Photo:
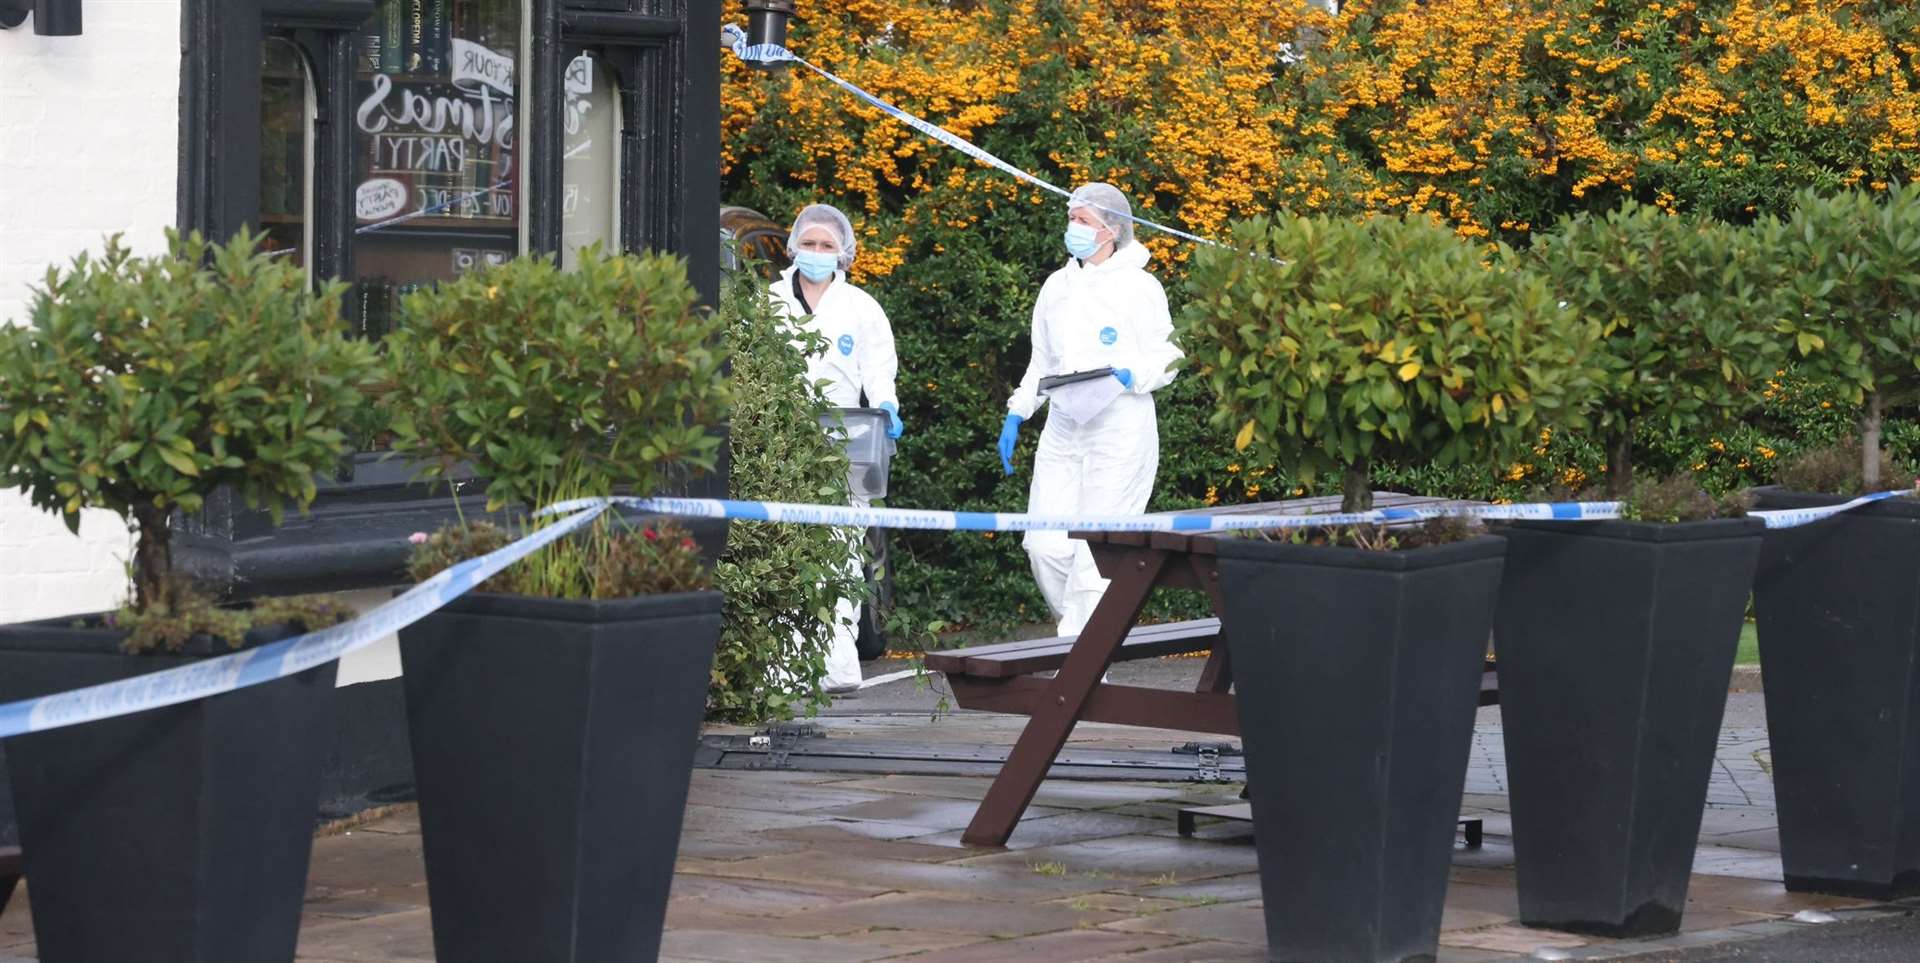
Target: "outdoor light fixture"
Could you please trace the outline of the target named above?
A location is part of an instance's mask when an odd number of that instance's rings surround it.
[[[81,0],[0,0],[0,28],[18,27],[32,12],[34,21],[33,29],[36,34],[46,36],[74,36],[82,33]]]
[[[787,30],[789,21],[794,15],[794,0],[743,0],[742,4],[748,14],[748,46],[773,44],[784,48],[787,43]],[[775,69],[781,65],[772,63],[757,64],[762,69]]]

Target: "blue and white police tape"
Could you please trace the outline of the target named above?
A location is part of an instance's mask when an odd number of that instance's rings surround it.
[[[128,679],[0,705],[0,739],[111,718],[192,701],[289,676],[317,667],[394,633],[441,608],[510,565],[588,523],[607,509],[604,504],[584,506],[576,513],[489,554],[458,563],[350,622],[250,649]]]
[[[246,650],[124,680],[0,705],[0,739],[100,720],[197,700],[306,671],[370,644],[426,617],[517,561],[575,531],[614,506],[673,516],[846,527],[999,532],[1042,530],[1200,533],[1221,531],[1290,529],[1344,525],[1403,523],[1448,516],[1496,520],[1590,521],[1619,518],[1617,502],[1400,506],[1359,513],[1237,514],[1177,513],[1129,516],[1072,516],[920,510],[709,499],[620,497],[608,499],[580,499],[547,506],[535,514],[568,516],[494,552],[453,565],[351,622]],[[1857,507],[1908,492],[1880,492],[1832,506],[1753,512],[1771,528],[1791,528],[1816,522]]]
[[[564,513],[610,503],[645,512],[685,517],[865,528],[998,532],[1046,530],[1125,532],[1201,532],[1314,528],[1333,526],[1406,523],[1441,517],[1463,517],[1487,520],[1591,521],[1621,518],[1619,502],[1572,502],[1494,505],[1423,505],[1383,508],[1361,513],[1217,514],[1197,512],[1123,516],[1073,516],[880,508],[732,500],[662,497],[621,497],[608,500],[582,499],[549,505],[541,514]],[[1802,509],[1755,511],[1749,515],[1762,519],[1770,530],[1808,524],[1869,503],[1906,493],[1884,491],[1837,505]]]
[[[1797,509],[1782,509],[1753,511],[1748,514],[1764,519],[1767,529],[1781,529],[1797,527],[1820,521],[1849,510],[1882,500],[1909,495],[1920,496],[1920,487],[1909,491],[1888,491],[1868,494],[1840,504]]]
[[[738,59],[750,63],[796,62],[911,128],[974,159],[997,169],[1033,186],[1066,198],[1071,198],[1073,193],[1038,177],[955,134],[910,113],[794,53],[786,47],[775,44],[748,45],[748,35],[738,25],[726,24],[722,31],[730,40],[731,50]],[[1136,224],[1196,243],[1223,248],[1228,245],[1121,211],[1090,205],[1105,213],[1129,220]]]

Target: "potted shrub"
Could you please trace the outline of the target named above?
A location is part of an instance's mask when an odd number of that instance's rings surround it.
[[[1495,623],[1521,919],[1526,924],[1618,936],[1673,932],[1680,924],[1732,667],[1760,546],[1761,525],[1737,504],[1717,504],[1685,476],[1663,481],[1634,479],[1635,428],[1652,423],[1671,433],[1705,433],[1733,418],[1785,355],[1777,347],[1777,226],[1737,228],[1630,204],[1605,215],[1581,214],[1536,240],[1531,257],[1572,311],[1601,327],[1588,412],[1607,445],[1607,494],[1624,502],[1622,521],[1517,522],[1502,529],[1508,540],[1507,566]]]
[[[114,238],[100,257],[79,256],[66,270],[51,270],[23,326],[0,326],[0,487],[16,487],[77,530],[82,509],[103,508],[122,516],[135,532],[130,603],[120,612],[0,627],[0,703],[176,667],[336,621],[342,613],[317,600],[278,600],[239,609],[221,608],[175,572],[168,549],[177,512],[195,512],[215,488],[226,487],[278,513],[313,499],[316,475],[332,470],[345,450],[344,425],[363,402],[359,390],[375,364],[371,347],[344,337],[339,311],[343,285],[312,286],[298,267],[255,251],[255,238],[243,234],[222,247],[170,233],[167,254],[137,259]],[[5,753],[29,877],[39,958],[48,962],[292,960],[295,951],[323,758],[330,746],[334,666],[191,703],[9,739]]]
[[[1788,889],[1884,897],[1920,895],[1920,803],[1912,791],[1912,773],[1920,770],[1920,570],[1920,499],[1896,498],[1867,505],[1817,523],[1767,533],[1755,586],[1755,609],[1779,814],[1782,858]],[[1758,490],[1760,508],[1799,508],[1834,504],[1859,495],[1911,486],[1881,446],[1881,427],[1890,412],[1920,404],[1920,187],[1895,186],[1881,200],[1861,191],[1825,198],[1803,194],[1788,223],[1786,255],[1798,312],[1790,331],[1807,371],[1849,385],[1861,410],[1859,438],[1839,451],[1814,452],[1779,473],[1780,486]]]
[[[722,597],[710,590],[697,545],[676,530],[609,514],[401,633],[400,642],[436,949],[440,959],[617,963],[656,957],[721,615]],[[565,499],[614,495],[616,485],[651,493],[668,469],[711,467],[720,441],[712,431],[727,399],[718,316],[698,308],[682,262],[667,256],[604,257],[589,249],[569,272],[544,257],[521,259],[410,295],[387,345],[398,379],[390,395],[395,451],[421,459],[430,474],[466,464],[488,484],[489,508],[524,510]],[[479,524],[456,526],[424,539],[415,563],[423,574],[506,543],[509,532]]]
[[[1397,961],[1434,955],[1504,544],[1456,523],[1413,532],[1328,532],[1305,538],[1217,540],[1224,626],[1234,667],[1236,702],[1249,770],[1270,957],[1277,960]],[[1388,457],[1403,463],[1487,461],[1528,443],[1545,415],[1575,395],[1587,332],[1571,324],[1540,279],[1501,262],[1485,265],[1478,250],[1428,220],[1310,218],[1242,225],[1239,251],[1203,252],[1197,260],[1182,321],[1184,343],[1219,400],[1214,423],[1233,433],[1236,447],[1274,457],[1303,476],[1331,470],[1343,474],[1347,511],[1370,507],[1369,464]]]

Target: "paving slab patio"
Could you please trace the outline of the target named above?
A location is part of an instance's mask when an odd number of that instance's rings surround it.
[[[1172,827],[1178,808],[1235,801],[1238,784],[1050,780],[1006,850],[972,850],[958,836],[990,782],[981,776],[721,770],[695,773],[662,959],[692,961],[824,961],[1123,960],[1139,963],[1263,960],[1264,927],[1250,827],[1240,822],[1203,823],[1195,838],[1181,838]],[[1462,809],[1485,821],[1485,847],[1455,850],[1439,963],[1527,958],[1548,950],[1598,960],[1788,931],[1797,911],[1867,908],[1865,901],[1790,894],[1782,887],[1764,728],[1733,726],[1723,732],[1682,934],[1666,940],[1610,941],[1527,928],[1519,924],[1498,708],[1481,713]],[[316,839],[299,959],[305,963],[433,960],[417,812],[403,805]],[[1004,746],[1018,735],[1019,720],[962,712],[931,723],[925,713],[867,712],[819,719],[829,738]],[[1210,736],[1089,724],[1076,733],[1072,748],[1159,750]],[[34,960],[29,885],[0,917],[0,963]]]

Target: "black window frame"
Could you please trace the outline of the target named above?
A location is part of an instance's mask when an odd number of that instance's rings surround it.
[[[688,259],[690,276],[706,304],[718,301],[719,115],[718,63],[721,3],[710,0],[531,0],[528,135],[524,143],[528,251],[556,255],[561,247],[562,215],[564,72],[580,47],[593,48],[618,78],[622,108],[620,244],[623,250],[670,249]],[[352,276],[353,36],[375,9],[374,0],[186,0],[181,95],[179,226],[222,239],[258,222],[260,45],[269,34],[293,41],[309,64],[318,112],[315,122],[312,270],[317,277]]]

